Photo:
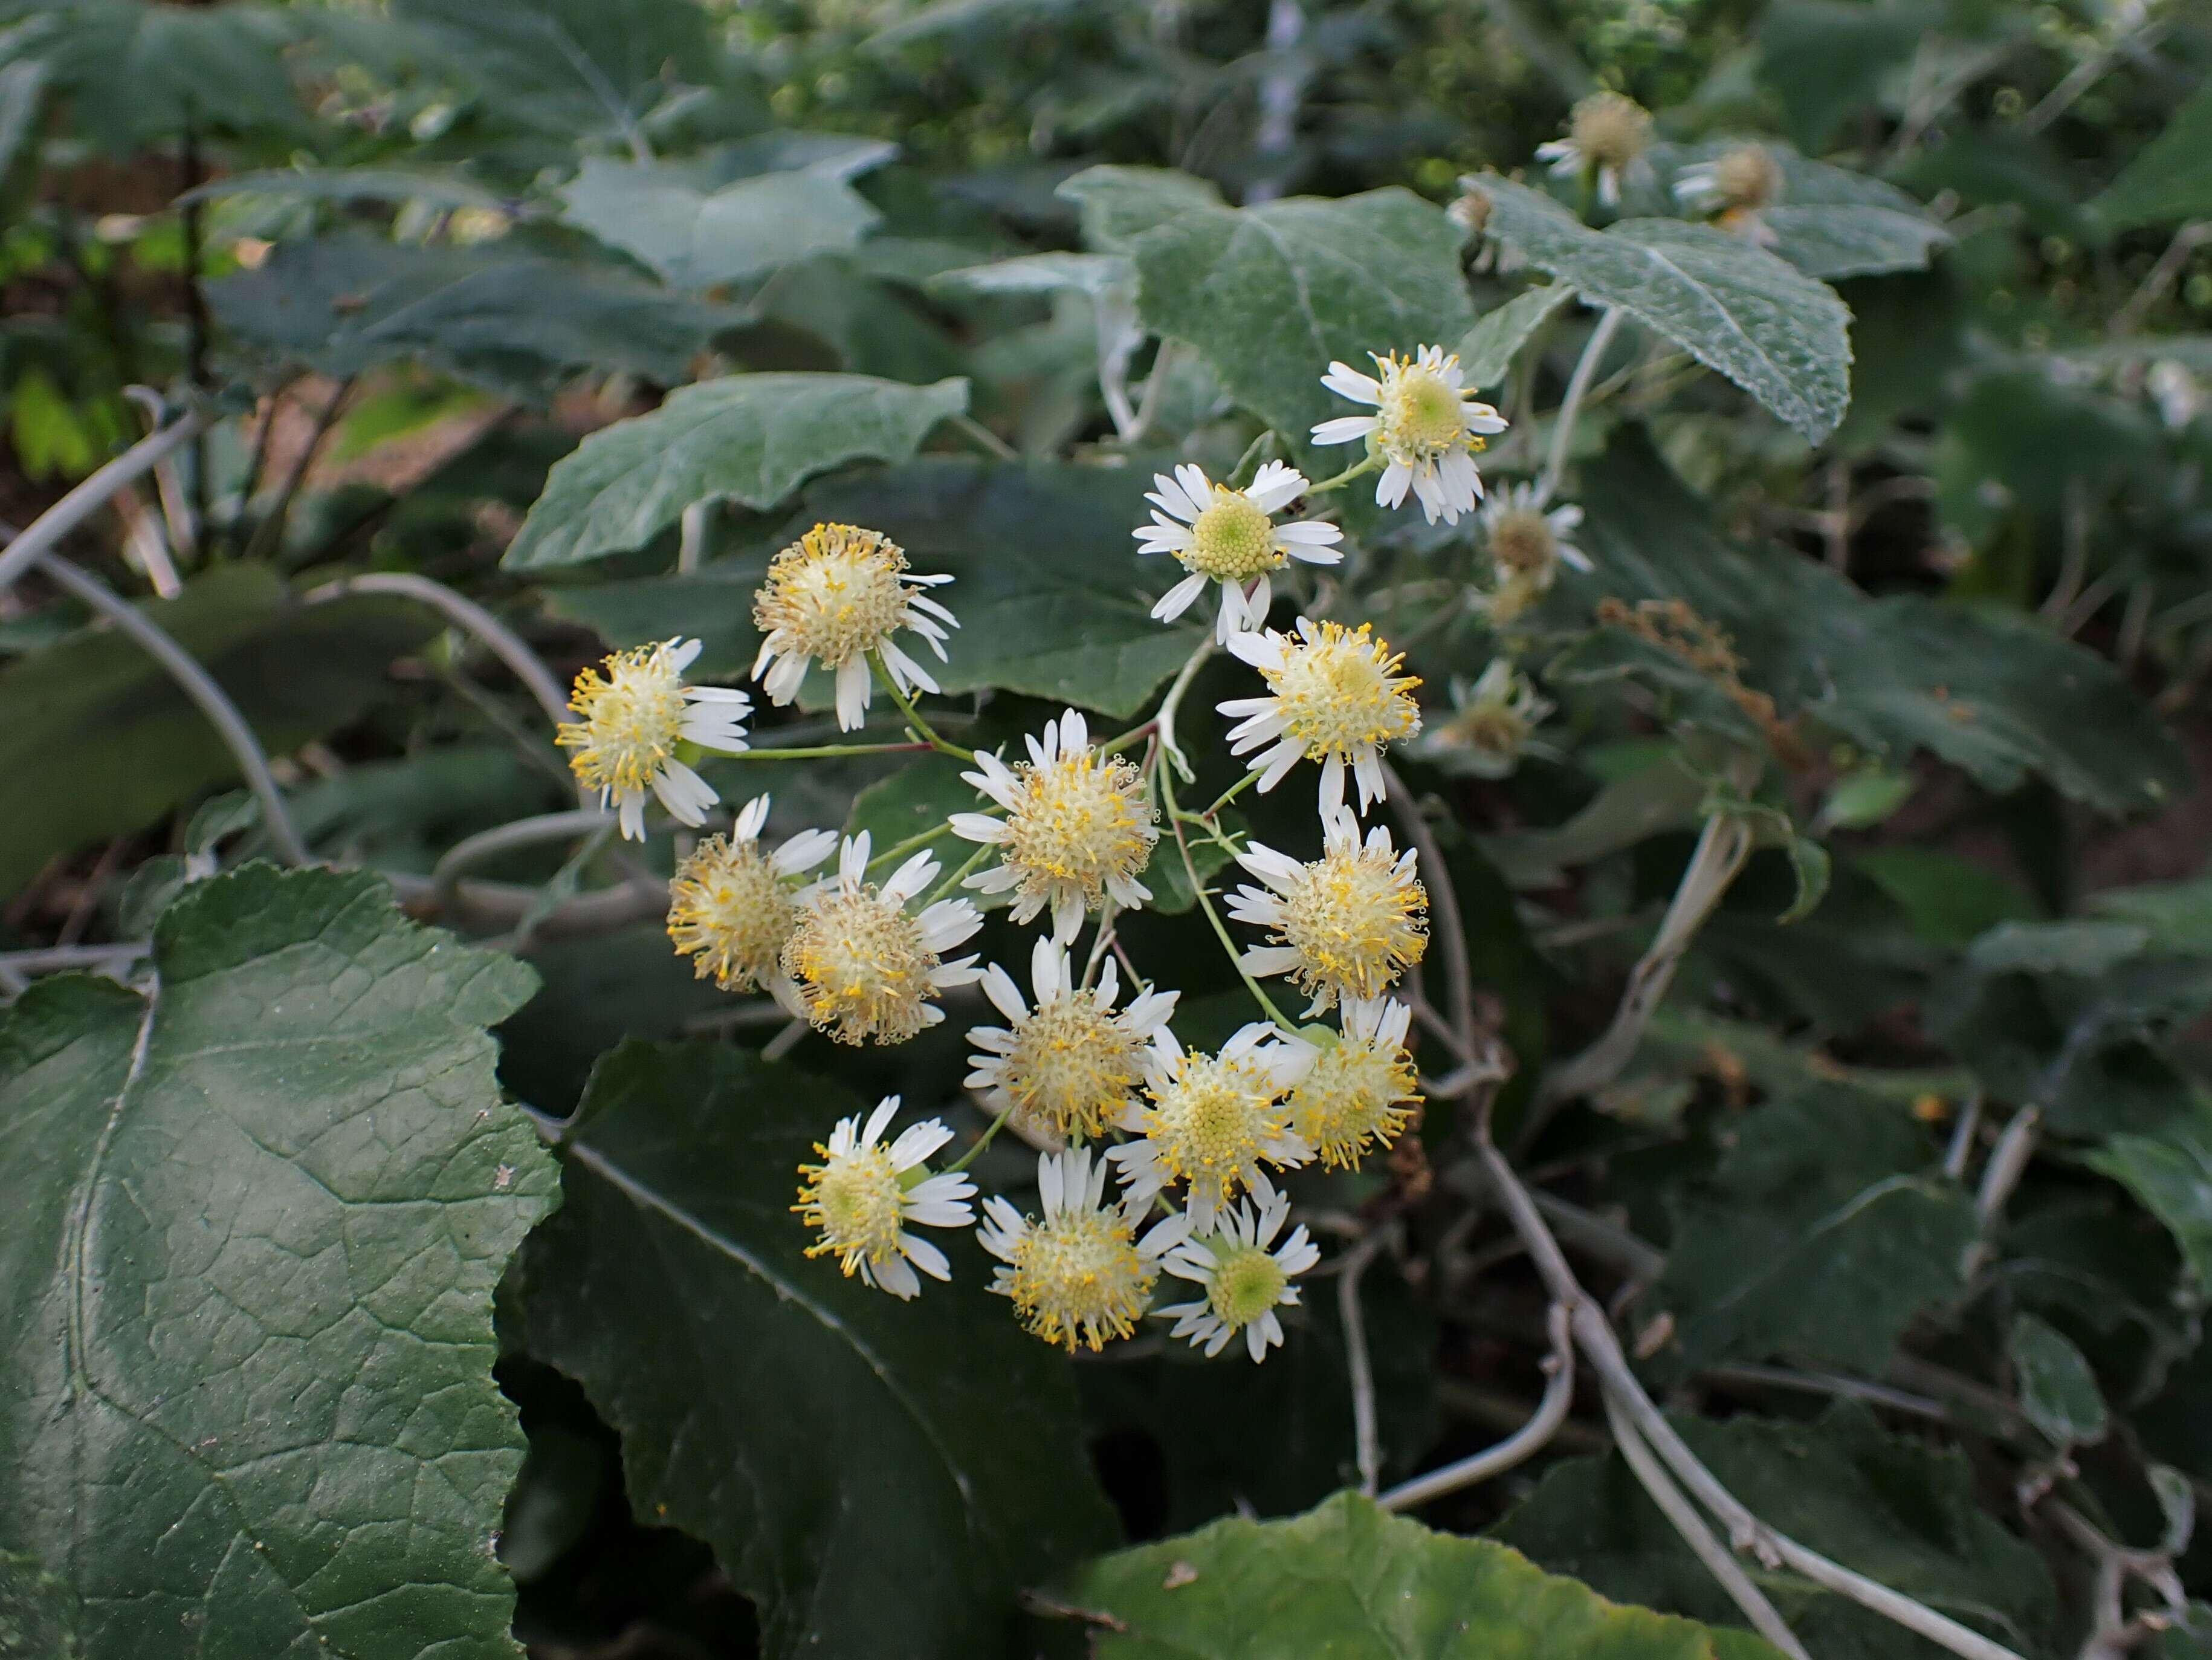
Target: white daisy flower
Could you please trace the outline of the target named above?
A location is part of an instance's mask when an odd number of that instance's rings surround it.
[[[775,705],[788,705],[797,695],[811,660],[836,673],[836,713],[842,730],[855,730],[864,723],[873,690],[869,654],[875,654],[902,694],[939,690],[933,677],[892,641],[894,630],[906,628],[927,640],[941,661],[945,660],[945,629],[959,626],[949,610],[918,590],[954,580],[949,575],[912,575],[902,549],[877,532],[844,524],[818,524],[775,556],[756,599],[752,619],[764,637],[751,672]]]
[[[968,1200],[976,1189],[965,1174],[948,1172],[915,1177],[908,1175],[951,1140],[953,1133],[937,1118],[911,1125],[886,1147],[879,1139],[901,1105],[899,1096],[884,1097],[862,1126],[856,1116],[839,1121],[828,1143],[815,1145],[823,1164],[800,1165],[799,1203],[791,1207],[823,1237],[805,1252],[810,1257],[836,1252],[843,1273],[905,1300],[921,1290],[915,1269],[942,1281],[950,1280],[949,1262],[939,1247],[907,1231],[908,1225],[963,1228],[974,1220]]]
[[[1355,629],[1299,617],[1295,636],[1272,631],[1237,635],[1228,642],[1231,652],[1259,670],[1270,689],[1269,696],[1224,700],[1218,712],[1243,719],[1228,734],[1233,755],[1256,751],[1247,769],[1260,773],[1260,792],[1269,792],[1302,757],[1320,762],[1319,805],[1325,816],[1343,806],[1346,768],[1351,765],[1361,812],[1387,794],[1381,756],[1384,745],[1419,733],[1421,714],[1413,694],[1420,679],[1395,673],[1403,660],[1363,623]]]
[[[1763,217],[1765,210],[1781,202],[1785,181],[1779,161],[1766,146],[1754,142],[1735,145],[1714,159],[1685,167],[1676,177],[1673,189],[1677,200],[1692,211],[1715,216],[1721,227],[1762,246],[1771,246],[1778,239]]]
[[[1618,207],[1624,182],[1651,174],[1646,155],[1653,136],[1650,114],[1632,100],[1617,93],[1601,90],[1579,100],[1570,112],[1568,137],[1538,146],[1537,159],[1551,163],[1555,176],[1575,177],[1593,173],[1598,199],[1607,207]]]
[[[1104,1201],[1108,1164],[1082,1148],[1039,1156],[1038,1174],[1042,1217],[1030,1219],[1000,1195],[986,1199],[977,1240],[1006,1265],[996,1271],[990,1290],[1012,1298],[1026,1329],[1073,1353],[1079,1341],[1097,1353],[1109,1339],[1129,1337],[1148,1303],[1162,1256],[1188,1235],[1188,1218],[1171,1216],[1137,1236],[1147,1207]]]
[[[770,797],[762,794],[738,813],[731,837],[708,836],[678,864],[671,882],[666,927],[678,953],[694,956],[696,977],[712,977],[723,990],[744,991],[768,986],[777,980],[779,955],[799,916],[798,879],[817,866],[837,848],[837,833],[820,829],[805,830],[783,841],[772,853],[763,854],[757,840],[769,816]]]
[[[1115,962],[1108,956],[1095,988],[1074,984],[1066,951],[1050,939],[1040,939],[1033,945],[1031,970],[1035,1007],[1025,1002],[1012,976],[996,964],[986,968],[981,988],[1010,1025],[976,1026],[968,1035],[977,1052],[964,1083],[1024,1134],[1094,1141],[1134,1105],[1150,1046],[1166,1025],[1178,1000],[1176,992],[1142,989],[1125,1010],[1115,1011],[1119,986]]]
[[[1273,1251],[1267,1250],[1290,1213],[1291,1201],[1261,1175],[1254,1182],[1252,1196],[1229,1211],[1218,1231],[1189,1237],[1170,1251],[1161,1264],[1168,1274],[1199,1283],[1205,1293],[1202,1300],[1165,1306],[1153,1311],[1158,1317],[1176,1317],[1170,1337],[1187,1338],[1210,1358],[1218,1354],[1241,1330],[1252,1361],[1263,1362],[1267,1348],[1285,1342],[1276,1308],[1297,1304],[1301,1295],[1291,1280],[1316,1265],[1321,1255],[1302,1224]]]
[[[1260,1176],[1261,1160],[1279,1168],[1296,1167],[1311,1156],[1308,1146],[1289,1130],[1284,1094],[1314,1062],[1312,1046],[1286,1039],[1271,1023],[1261,1022],[1243,1027],[1215,1055],[1185,1052],[1170,1032],[1161,1031],[1146,1061],[1146,1103],[1127,1110],[1120,1122],[1143,1138],[1110,1149],[1107,1157],[1119,1165],[1131,1202],[1148,1204],[1155,1195],[1176,1183],[1187,1183],[1186,1212],[1196,1229],[1213,1228],[1228,1201]]]
[[[878,887],[866,881],[872,838],[866,830],[843,842],[836,879],[819,884],[805,897],[799,920],[780,954],[784,978],[771,988],[788,1009],[841,1043],[897,1043],[945,1018],[943,1010],[927,1000],[934,993],[981,979],[975,955],[945,963],[944,955],[969,939],[982,926],[980,913],[964,898],[940,901],[912,915],[908,903],[929,887],[939,871],[938,860],[926,850],[912,856]]]
[[[742,725],[752,705],[750,695],[741,690],[685,684],[682,673],[703,649],[701,640],[672,640],[611,654],[601,669],[587,666],[575,676],[569,706],[580,717],[556,727],[556,742],[576,752],[569,758],[573,772],[586,787],[599,790],[602,806],[615,806],[623,838],[643,840],[646,794],[648,790],[678,824],[697,827],[719,799],[717,792],[676,756],[679,741],[731,754],[748,749]]]
[[[1427,942],[1425,890],[1416,877],[1416,851],[1395,852],[1388,827],[1376,825],[1361,843],[1358,824],[1347,812],[1324,818],[1324,853],[1319,860],[1302,863],[1255,841],[1237,856],[1240,865],[1267,885],[1240,887],[1227,903],[1233,919],[1273,930],[1272,943],[1247,949],[1240,961],[1252,976],[1285,975],[1312,1000],[1308,1013],[1322,1012],[1340,1001],[1377,998],[1395,982],[1403,969],[1421,960]]]
[[[1375,357],[1381,378],[1369,376],[1334,361],[1322,383],[1352,400],[1376,406],[1376,415],[1334,418],[1311,429],[1315,443],[1333,444],[1364,441],[1387,464],[1377,483],[1376,500],[1381,507],[1399,507],[1410,489],[1420,502],[1428,522],[1455,523],[1460,514],[1472,511],[1484,489],[1472,455],[1509,424],[1494,409],[1462,392],[1462,372],[1457,358],[1436,346],[1424,346],[1409,360],[1391,356]]]
[[[961,776],[1005,811],[1006,818],[972,812],[954,813],[948,821],[954,833],[969,841],[1001,848],[1000,863],[966,878],[963,886],[985,893],[1016,892],[1012,920],[1025,925],[1049,905],[1054,937],[1063,943],[1073,939],[1087,909],[1098,909],[1108,897],[1123,909],[1136,909],[1152,897],[1139,880],[1159,835],[1138,768],[1124,757],[1108,755],[1091,745],[1085,717],[1071,708],[1046,725],[1042,739],[1026,738],[1030,759],[1010,769],[994,754],[977,753],[976,769]]]
[[[1455,680],[1451,690],[1456,710],[1424,740],[1424,749],[1432,757],[1480,778],[1501,778],[1512,772],[1523,755],[1539,747],[1532,742],[1534,731],[1554,707],[1508,659],[1494,658],[1472,687]]]
[[[1319,1043],[1314,1065],[1291,1090],[1288,1101],[1292,1130],[1309,1143],[1327,1168],[1357,1168],[1371,1146],[1389,1146],[1412,1120],[1420,1103],[1416,1074],[1407,1045],[1412,1012],[1409,1005],[1394,999],[1347,1000],[1342,1005],[1343,1029],[1333,1042]]]
[[[1174,475],[1155,474],[1156,489],[1146,496],[1154,506],[1153,522],[1133,532],[1141,553],[1171,552],[1189,573],[1157,603],[1151,615],[1162,621],[1174,620],[1194,602],[1210,581],[1222,587],[1216,639],[1224,642],[1236,632],[1263,624],[1271,600],[1270,575],[1292,557],[1319,565],[1336,564],[1343,556],[1334,545],[1343,536],[1339,526],[1313,520],[1276,525],[1272,515],[1305,492],[1310,483],[1298,471],[1278,460],[1261,465],[1251,483],[1242,491],[1211,483],[1202,470],[1189,463],[1176,466]]]

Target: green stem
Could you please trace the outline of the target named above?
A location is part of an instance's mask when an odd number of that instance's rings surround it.
[[[878,652],[871,650],[867,654],[867,660],[875,677],[905,716],[915,733],[928,747],[972,763],[975,757],[972,751],[952,744],[940,736],[919,713],[913,702],[899,686],[884,665]]]
[[[1376,457],[1370,454],[1341,472],[1326,480],[1309,484],[1305,494],[1310,496],[1331,491],[1341,487],[1357,478],[1378,469],[1380,463]]]
[[[1240,778],[1196,817],[1202,820],[1211,821],[1217,816],[1219,811],[1259,779],[1261,772],[1257,769],[1246,771]]]
[[[981,423],[963,414],[956,414],[951,418],[951,424],[988,453],[1000,460],[1018,460],[1018,453]]]
[[[1182,826],[1182,816],[1175,801],[1168,769],[1162,768],[1158,775],[1169,819],[1188,878],[1199,903],[1241,980],[1266,1015],[1279,1028],[1287,1032],[1295,1030],[1242,964],[1242,956],[1211,901],[1209,892],[1197,872]]]
[[[945,878],[924,901],[924,908],[945,897],[993,852],[997,850],[995,844],[984,843],[978,845],[965,861]]]
[[[924,751],[937,746],[923,741],[872,744],[835,745],[787,748],[753,748],[734,752],[713,751],[718,758],[741,760],[790,760],[873,754]]]
[[[1013,1109],[1010,1106],[997,1116],[972,1145],[954,1162],[946,1166],[939,1174],[951,1174],[963,1171],[985,1149],[1008,1120]]]
[[[930,828],[900,841],[870,860],[866,870],[871,873],[880,868],[952,832],[949,822],[939,822]]]

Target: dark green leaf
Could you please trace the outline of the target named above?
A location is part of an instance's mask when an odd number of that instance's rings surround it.
[[[1684,1620],[1611,1604],[1571,1580],[1545,1574],[1517,1553],[1492,1541],[1435,1532],[1346,1492],[1302,1517],[1269,1523],[1228,1517],[1197,1532],[1123,1551],[1091,1565],[1066,1588],[1066,1608],[1094,1621],[1091,1651],[1100,1660],[1239,1660],[1258,1656],[1326,1655],[1332,1660],[1491,1660],[1507,1654],[1542,1654],[1548,1660],[1758,1660],[1774,1652],[1763,1643],[1723,1637]]]
[[[525,1117],[499,1099],[487,1026],[528,994],[528,970],[400,919],[374,877],[249,867],[196,885],[163,915],[154,941],[160,988],[149,997],[77,976],[37,985],[0,1025],[0,1115],[17,1150],[0,1252],[6,1350],[0,1375],[0,1609],[36,1608],[47,1636],[23,1652],[126,1660],[185,1647],[210,1655],[327,1652],[397,1660],[433,1653],[511,1655],[512,1591],[492,1553],[502,1500],[522,1456],[513,1410],[493,1383],[492,1291],[511,1250],[552,1198],[553,1169]]]
[[[755,508],[773,508],[809,477],[854,459],[905,461],[939,422],[967,408],[967,382],[955,379],[919,388],[866,376],[811,374],[761,374],[731,376],[677,389],[658,410],[596,432],[551,471],[546,488],[504,556],[508,568],[527,569],[576,563],[642,546],[696,502],[727,498]]]
[[[1320,384],[1331,360],[1364,365],[1371,355],[1456,342],[1472,320],[1456,253],[1463,234],[1440,210],[1401,190],[1377,191],[1337,200],[1290,198],[1253,209],[1230,209],[1209,186],[1184,174],[1109,166],[1091,168],[1066,182],[1060,192],[1081,204],[1090,240],[1133,261],[1139,277],[1139,313],[1150,329],[1194,345],[1233,398],[1255,412],[1300,453],[1308,452],[1308,429],[1347,407]]]
[[[0,765],[15,786],[12,807],[0,817],[0,893],[11,892],[52,856],[96,837],[136,830],[240,775],[234,758],[202,713],[133,641],[100,623],[0,668],[0,703],[12,716],[0,733]],[[176,600],[145,602],[143,609],[191,653],[231,696],[269,753],[282,755],[348,724],[383,691],[391,660],[418,645],[434,625],[403,602],[362,597],[302,610],[289,605],[281,581],[264,568],[233,564],[194,579]]]
[[[2169,223],[2212,216],[2212,85],[2206,85],[2174,112],[2160,136],[2136,154],[2106,192],[2091,204],[2091,210],[2110,228],[2118,231],[2140,225]]]
[[[1723,1423],[1676,1417],[1675,1426],[1723,1483],[1763,1519],[1833,1559],[2031,1655],[2051,1651],[2056,1598],[2048,1572],[2038,1554],[1975,1505],[1973,1475],[1962,1455],[1933,1450],[1921,1438],[1886,1435],[1862,1408],[1843,1403],[1816,1423],[1768,1422],[1741,1415]],[[1720,1622],[1741,1618],[1615,1455],[1566,1461],[1549,1471],[1534,1495],[1507,1517],[1496,1535],[1555,1572],[1571,1573],[1607,1596]],[[1881,1616],[1795,1579],[1767,1575],[1761,1584],[1811,1652],[1826,1660],[1936,1660],[1947,1651],[1904,1633]]]
[[[236,196],[262,194],[335,201],[418,202],[436,208],[505,208],[507,198],[455,173],[361,167],[274,169],[239,173],[211,182],[185,194],[180,200],[216,200]]]
[[[1681,1360],[1691,1367],[1789,1353],[1880,1375],[1909,1319],[1920,1309],[1958,1292],[1960,1256],[1974,1237],[1973,1206],[1963,1189],[1929,1171],[1935,1155],[1923,1132],[1893,1104],[1830,1085],[1770,1102],[1739,1121],[1712,1178],[1679,1202],[1673,1245],[1657,1295],[1677,1317]]]
[[[2101,1440],[2109,1426],[2105,1404],[2089,1363],[2071,1341],[2048,1323],[2031,1314],[2021,1314],[2014,1319],[2008,1351],[2014,1371],[2021,1408],[2033,1425],[2061,1449]]]
[[[2166,1227],[2183,1252],[2199,1288],[2212,1287],[2212,1108],[2194,1101],[2190,1110],[2160,1126],[2154,1134],[2116,1135],[2086,1162],[2123,1185]]]
[[[507,396],[542,401],[568,374],[583,368],[628,367],[664,384],[684,380],[693,356],[739,314],[676,296],[611,270],[495,243],[470,248],[392,244],[351,234],[279,245],[261,266],[207,283],[208,301],[217,320],[239,341],[278,366],[303,364],[340,378],[395,360],[417,358]]]
[[[790,1212],[796,1167],[855,1101],[838,1086],[726,1046],[629,1044],[601,1064],[565,1154],[565,1208],[525,1249],[517,1279],[531,1351],[576,1378],[621,1438],[634,1509],[707,1541],[731,1581],[757,1606],[767,1654],[855,1657],[988,1652],[1017,1586],[1035,1582],[1112,1536],[1112,1523],[1081,1456],[1071,1382],[1060,1357],[1020,1330],[1006,1300],[986,1292],[985,1257],[967,1237],[946,1237],[956,1278],[906,1304],[841,1275],[834,1262],[805,1256],[810,1233]]]
[[[1826,437],[1840,421],[1849,399],[1849,313],[1832,290],[1745,240],[1711,227],[1658,219],[1624,219],[1603,232],[1589,230],[1545,195],[1492,174],[1472,181],[1492,203],[1485,233],[1573,287],[1592,305],[1617,307],[1741,386],[1813,442]]]

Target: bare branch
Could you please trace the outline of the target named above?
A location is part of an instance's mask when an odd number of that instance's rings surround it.
[[[1535,1412],[1520,1429],[1489,1448],[1402,1483],[1382,1493],[1376,1502],[1385,1510],[1409,1509],[1504,1473],[1537,1453],[1548,1444],[1565,1421],[1572,1402],[1575,1373],[1570,1314],[1564,1304],[1553,1303],[1548,1318],[1552,1347],[1543,1365],[1548,1379]]]
[[[257,737],[223,689],[167,632],[95,579],[55,556],[34,552],[33,562],[43,575],[101,614],[151,655],[214,726],[259,803],[264,827],[281,859],[295,866],[313,863],[313,856],[294,824]],[[39,530],[36,523],[0,555],[1,567]],[[166,430],[176,433],[183,423]]]
[[[374,573],[337,580],[312,590],[304,598],[307,605],[318,605],[355,594],[387,594],[412,599],[437,610],[450,622],[483,643],[526,685],[551,721],[558,725],[574,718],[560,684],[542,658],[524,641],[486,608],[441,582],[409,573]]]
[[[91,517],[109,499],[206,428],[211,417],[197,409],[151,435],[90,475],[18,534],[0,553],[0,593],[12,586],[33,564],[58,544],[62,538]]]
[[[1386,1237],[1387,1225],[1377,1225],[1348,1251],[1341,1262],[1338,1289],[1353,1405],[1356,1459],[1362,1493],[1373,1498],[1378,1486],[1381,1460],[1374,1385],[1358,1292],[1359,1281]]]

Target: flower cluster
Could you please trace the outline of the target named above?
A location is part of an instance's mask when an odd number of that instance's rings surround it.
[[[1154,719],[1108,740],[1069,708],[1022,739],[1024,755],[965,748],[942,737],[914,702],[938,683],[897,642],[911,633],[943,657],[957,619],[888,537],[856,525],[818,524],[774,557],[752,608],[763,639],[751,675],[770,704],[796,702],[812,666],[830,671],[838,728],[866,727],[878,681],[896,703],[906,748],[957,757],[975,802],[878,854],[871,830],[797,828],[770,842],[765,794],[677,859],[666,924],[675,949],[726,991],[763,994],[791,1018],[781,1048],[814,1031],[843,1044],[902,1043],[947,1018],[947,996],[973,985],[991,1011],[968,1029],[968,1089],[992,1123],[950,1164],[933,1166],[956,1134],[936,1116],[892,1132],[900,1098],[838,1122],[799,1173],[797,1214],[846,1275],[905,1299],[953,1268],[923,1231],[969,1228],[998,1264],[991,1283],[1030,1332],[1071,1350],[1130,1336],[1149,1313],[1210,1356],[1239,1341],[1255,1361],[1285,1339],[1282,1316],[1320,1256],[1282,1183],[1305,1165],[1353,1170],[1407,1130],[1420,1109],[1401,976],[1421,961],[1429,937],[1418,854],[1368,818],[1396,788],[1387,758],[1398,745],[1510,766],[1546,706],[1503,659],[1425,734],[1419,679],[1371,624],[1318,616],[1332,593],[1294,569],[1338,563],[1345,532],[1314,510],[1331,490],[1372,472],[1380,506],[1417,499],[1431,524],[1476,514],[1485,491],[1474,459],[1505,423],[1468,393],[1455,357],[1425,345],[1375,356],[1376,377],[1332,362],[1322,384],[1374,411],[1322,423],[1316,443],[1364,442],[1364,459],[1322,483],[1272,459],[1237,486],[1186,463],[1156,477],[1139,550],[1170,554],[1184,570],[1152,612],[1171,623],[1216,585],[1214,623]],[[576,679],[575,721],[560,730],[579,779],[617,808],[624,833],[641,836],[648,794],[681,826],[699,827],[719,796],[690,763],[709,750],[750,760],[793,752],[746,746],[747,692],[685,682],[701,642],[672,641],[619,651]],[[1303,762],[1315,763],[1316,851],[1303,856],[1252,839],[1176,801],[1173,704],[1216,650],[1257,677],[1260,690],[1218,702],[1243,787],[1270,793]],[[1138,974],[1116,927],[1155,900],[1146,876],[1171,829],[1175,887],[1202,905],[1264,1018],[1212,1049],[1188,1047],[1172,1029],[1180,996]],[[1502,625],[1574,565],[1578,511],[1513,485],[1480,508],[1478,530],[1494,577],[1466,586],[1465,601]],[[966,1167],[1003,1126],[1036,1148],[1035,1203],[978,1193]],[[957,951],[981,931],[988,908],[1032,934],[1025,976]],[[1226,897],[1224,921],[1190,851],[1197,839],[1213,842],[1252,879]],[[1298,580],[1307,608],[1286,630],[1270,626],[1278,580]],[[1301,1027],[1278,1012],[1263,983],[1279,976],[1309,1000]],[[1154,1304],[1164,1276],[1195,1286],[1195,1299]],[[974,850],[948,874],[939,852],[947,837]]]

